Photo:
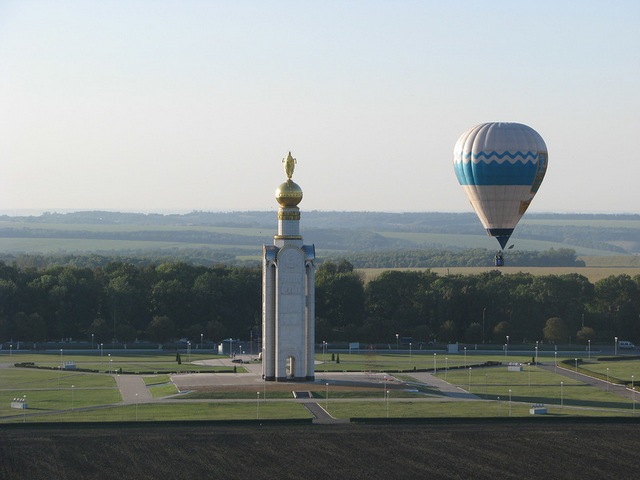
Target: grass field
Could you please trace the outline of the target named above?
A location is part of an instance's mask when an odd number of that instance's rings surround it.
[[[480,366],[489,361],[500,362],[506,360],[502,354],[482,354],[471,352],[455,354],[380,353],[375,354],[341,353],[339,362],[327,362],[317,365],[316,372],[347,371],[405,371],[393,374],[409,385],[390,381],[373,385],[303,384],[296,387],[311,391],[314,397],[333,415],[340,418],[364,417],[383,418],[388,416],[402,418],[528,416],[531,403],[545,403],[552,415],[603,416],[635,415],[636,402],[585,384],[578,380],[528,365],[520,372],[510,372],[503,366]],[[256,385],[205,388],[179,397],[178,403],[162,404],[121,405],[113,374],[17,368],[5,366],[9,356],[3,353],[0,357],[6,368],[0,368],[0,422],[91,421],[138,421],[214,419],[276,418],[309,418],[309,412],[291,398],[292,385],[284,383],[264,384],[264,393],[256,393]],[[414,369],[431,369],[436,361],[437,377],[479,397],[482,401],[453,402],[437,390],[416,384]],[[640,374],[640,360],[631,360],[611,362],[582,359],[581,372],[589,370],[601,374],[608,368],[611,379],[629,382]],[[127,365],[134,369],[141,364],[152,369],[175,365],[174,354],[154,355],[113,355],[116,364]],[[153,398],[159,398],[178,393],[169,376],[164,374],[142,376]],[[58,364],[57,354],[13,354],[11,360]],[[30,409],[23,412],[10,408],[11,400],[25,395]],[[528,362],[531,355],[508,355],[508,362]],[[67,355],[78,363],[95,361],[95,356]],[[316,358],[320,363],[328,357],[319,353]],[[554,362],[548,356],[541,361]]]
[[[0,238],[0,252],[36,254],[104,252],[182,249],[206,249],[235,251],[245,249],[247,258],[259,257],[261,244],[270,240],[275,230],[251,226],[176,225],[145,224],[57,223],[14,221],[0,220],[0,229],[10,229],[14,232],[33,230],[39,235],[44,231],[50,237],[42,238],[18,238],[11,236]],[[493,251],[496,247],[495,240],[483,234],[478,223],[478,235],[472,235],[393,231],[385,230],[383,226],[374,233],[390,239],[399,239],[417,249],[450,247],[465,248],[486,248]],[[195,237],[193,242],[189,241],[137,240],[133,237],[126,240],[118,240],[102,238],[85,238],[89,235],[94,237],[121,234],[125,236],[143,234],[147,232],[159,232],[165,237],[173,232],[184,237],[185,232],[204,233],[233,236],[236,241],[227,240],[227,244],[219,243],[199,243]],[[586,247],[559,241],[545,241],[517,238],[517,231],[513,241],[519,250],[532,250],[537,251],[564,248],[572,248],[582,257],[613,257],[610,250]],[[611,219],[607,220],[589,219],[577,220],[543,219],[523,220],[522,224],[606,228],[622,228],[640,231],[640,221]],[[339,254],[341,246],[331,250],[323,250],[322,245],[318,243],[319,255]],[[603,266],[625,266],[618,258],[613,264],[601,259],[599,264]],[[309,236],[313,237],[313,232],[309,230]],[[350,250],[347,245],[342,250]],[[635,266],[640,266],[635,259]]]
[[[176,242],[152,241],[120,240],[101,239],[97,240],[56,238],[0,238],[0,251],[4,253],[15,254],[21,253],[30,254],[40,253],[45,254],[58,254],[63,253],[67,254],[93,252],[121,252],[144,250],[184,249],[201,248],[220,250],[232,249],[236,250],[240,249],[259,253],[262,245],[235,245]]]
[[[77,231],[82,232],[97,232],[106,233],[155,231],[162,232],[176,232],[188,230],[192,231],[250,236],[270,235],[272,233],[260,228],[242,227],[229,227],[194,225],[185,226],[163,225],[131,224],[103,224],[89,223],[85,224],[69,223],[44,223],[22,222],[4,221],[0,220],[0,228],[52,230],[71,232]]]
[[[416,248],[431,248],[438,246],[454,247],[468,249],[485,248],[489,250],[495,250],[499,247],[494,239],[486,235],[466,235],[411,232],[392,232],[378,231],[377,233],[385,237],[403,240],[413,242]],[[515,238],[514,236],[512,243],[517,245],[518,250],[533,251],[543,251],[551,249],[568,248],[575,250],[578,255],[596,256],[605,255],[610,255],[611,251],[584,247],[577,245],[565,244],[556,242]]]
[[[171,373],[184,372],[210,372],[231,371],[231,367],[204,365],[198,365],[198,361],[207,359],[226,358],[218,355],[193,353],[188,357],[186,353],[181,355],[183,363],[177,364],[175,353],[158,354],[152,353],[125,353],[121,351],[112,354],[106,353],[73,353],[63,350],[61,355],[57,352],[36,354],[30,353],[14,353],[10,360],[14,363],[19,362],[31,362],[37,366],[53,368],[57,369],[63,361],[73,361],[78,369],[89,369],[104,372],[143,373],[147,372],[160,373],[167,372]],[[243,367],[239,364],[235,369],[242,371]]]

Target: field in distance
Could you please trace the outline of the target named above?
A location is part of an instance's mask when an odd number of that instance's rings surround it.
[[[197,252],[200,257],[216,262],[249,261],[258,264],[263,244],[271,244],[277,231],[277,217],[275,212],[194,212],[178,215],[96,212],[49,213],[38,216],[0,216],[0,255],[67,254],[87,254],[141,256],[149,255],[179,258]],[[306,244],[315,244],[318,258],[348,257],[351,253],[392,252],[407,250],[453,250],[485,249],[492,253],[498,248],[495,239],[487,236],[473,213],[451,213],[325,212],[303,212],[300,225]],[[527,214],[517,228],[510,244],[515,246],[515,251],[547,251],[551,249],[570,249],[587,262],[587,266],[640,267],[640,215],[595,215]]]

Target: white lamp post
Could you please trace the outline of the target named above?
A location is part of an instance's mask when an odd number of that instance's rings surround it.
[[[412,342],[410,342],[409,345],[410,361],[412,357]]]
[[[561,396],[561,403],[560,407],[562,410],[563,406],[563,383],[561,380],[560,384],[561,388],[560,390]]]
[[[555,351],[554,354],[554,373],[558,374],[557,373],[557,351]]]
[[[389,417],[389,392],[387,389],[386,394],[386,415],[388,419]]]
[[[579,359],[575,358],[575,376],[576,382],[578,379],[578,360]]]
[[[615,337],[614,338],[614,356],[617,356],[618,339],[618,337],[617,336]]]
[[[509,415],[511,418],[512,414],[512,391],[513,390],[509,389]]]
[[[437,373],[437,353],[434,353],[434,375],[438,374]]]
[[[592,340],[588,339],[588,359],[590,359],[591,347],[591,341]]]
[[[139,396],[137,392],[135,395],[135,401],[136,399],[135,406],[135,417],[136,423],[138,420],[138,402]]]
[[[256,409],[256,418],[258,421],[259,417],[259,407],[260,393],[258,390],[257,394]]]
[[[74,385],[71,385],[71,392],[72,406],[71,410],[73,413],[74,409]]]
[[[469,372],[468,379],[468,392],[471,393],[471,375],[472,367],[469,367],[468,372]]]
[[[464,350],[464,358],[465,368],[467,365],[467,348],[465,345]]]
[[[448,369],[448,357],[445,357],[445,381],[447,381]]]
[[[506,336],[505,353],[505,359],[506,359],[508,355],[509,341],[509,335]]]
[[[325,385],[326,387],[325,404],[325,410],[329,411],[328,410],[329,392],[329,384],[328,381]]]
[[[488,374],[485,374],[485,399],[489,398],[488,397]]]
[[[399,335],[397,332],[396,334],[397,350],[399,350]]]
[[[607,366],[606,370],[607,380],[607,393],[609,390],[609,369]]]
[[[485,341],[485,320],[486,308],[487,307],[483,308],[482,317],[482,342],[484,345]]]

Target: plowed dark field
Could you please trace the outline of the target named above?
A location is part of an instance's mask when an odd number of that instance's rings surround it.
[[[101,479],[226,479],[488,479],[631,479],[640,476],[640,424],[602,421],[545,422],[513,421],[442,421],[419,424],[351,424],[345,425],[275,424],[251,425],[207,424],[61,425],[31,426],[5,425],[0,428],[0,478],[4,480]]]

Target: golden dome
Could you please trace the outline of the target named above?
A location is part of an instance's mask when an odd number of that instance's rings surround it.
[[[275,196],[277,201],[281,207],[295,207],[299,204],[303,197],[302,188],[290,179],[283,183],[276,189]]]

